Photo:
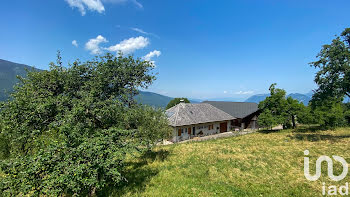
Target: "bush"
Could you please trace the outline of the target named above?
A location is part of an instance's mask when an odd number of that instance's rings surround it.
[[[34,72],[29,72],[27,79],[21,79],[21,84],[15,88],[12,100],[2,105],[0,112],[1,128],[0,139],[7,142],[2,147],[7,146],[2,150],[5,159],[1,160],[0,166],[3,174],[0,178],[0,189],[4,195],[12,196],[21,194],[50,196],[65,195],[91,195],[109,185],[115,185],[125,180],[123,173],[125,157],[132,156],[135,152],[146,151],[161,139],[168,137],[169,129],[165,115],[162,111],[136,105],[133,99],[139,88],[147,88],[155,78],[151,73],[152,65],[146,61],[136,60],[132,57],[114,56],[108,54],[95,60],[84,63],[76,62],[68,68],[62,66],[59,56],[57,65],[51,64],[50,71]]]

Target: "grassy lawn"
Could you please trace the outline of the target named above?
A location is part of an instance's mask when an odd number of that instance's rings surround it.
[[[311,174],[315,173],[315,163],[317,158],[322,155],[338,155],[346,159],[350,164],[350,128],[341,128],[334,131],[317,131],[305,130],[293,131],[289,130],[271,133],[257,133],[241,136],[202,142],[196,142],[157,147],[153,152],[137,161],[130,161],[128,184],[124,185],[109,193],[114,196],[239,196],[322,196],[322,182],[326,182],[327,187],[329,184],[340,186],[350,181],[350,174],[343,180],[339,182],[333,182],[328,178],[326,164],[322,164],[322,176],[318,181],[310,182],[304,176],[303,171],[304,155],[303,151],[307,149],[310,151],[310,164]],[[342,167],[338,162],[334,162],[335,174],[341,174]]]

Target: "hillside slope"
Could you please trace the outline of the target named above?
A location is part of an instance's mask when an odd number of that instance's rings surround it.
[[[0,59],[0,101],[8,98],[8,93],[12,91],[13,90],[13,86],[18,82],[17,75],[20,76],[24,77],[26,74],[26,69],[33,69],[35,68],[22,64],[20,64]]]
[[[152,106],[157,107],[165,108],[166,106],[173,98],[159,94],[151,92],[141,91],[140,91],[138,95],[135,96],[135,100],[139,103]]]
[[[303,166],[304,150],[310,150],[310,162],[314,163],[318,157],[324,154],[331,156],[332,154],[341,156],[345,158],[350,158],[350,153],[344,144],[350,144],[350,128],[342,128],[335,131],[309,131],[297,132],[289,130],[272,133],[256,133],[243,136],[200,142],[178,144],[158,147],[151,153],[144,155],[138,160],[130,160],[130,166],[126,172],[128,183],[110,191],[103,196],[213,196],[322,196],[322,181],[328,186],[333,184],[341,186],[350,181],[350,177],[346,176],[343,180],[336,183],[330,180],[326,174],[316,181],[308,181],[304,176]],[[342,172],[342,165],[334,165],[335,172]]]

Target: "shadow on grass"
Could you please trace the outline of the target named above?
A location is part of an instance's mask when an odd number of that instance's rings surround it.
[[[101,191],[96,195],[100,196],[121,196],[128,193],[142,193],[152,177],[157,175],[159,172],[159,170],[153,167],[153,168],[147,165],[157,160],[159,161],[163,161],[169,156],[169,151],[163,150],[157,151],[149,151],[145,153],[138,158],[132,161],[126,163],[126,169],[123,173],[126,179],[126,181],[117,186],[112,186],[108,187]]]
[[[329,129],[327,128],[326,128],[319,126],[314,126],[308,127],[304,126],[302,127],[298,127],[292,131],[295,133],[306,133],[308,132],[315,133],[319,131],[324,131]]]
[[[282,130],[259,130],[258,133],[267,134],[273,133],[277,133],[281,131]]]
[[[257,131],[260,133],[266,134],[273,133],[284,132],[301,133],[317,133],[318,131],[322,131],[329,130],[329,128],[324,128],[320,126],[298,126],[297,128],[293,129],[284,129],[268,130],[266,129]]]
[[[288,135],[289,138],[301,141],[306,141],[315,142],[327,140],[332,142],[336,142],[342,139],[349,138],[350,138],[350,135],[338,135],[340,136],[335,135],[317,134],[296,134],[294,135]]]

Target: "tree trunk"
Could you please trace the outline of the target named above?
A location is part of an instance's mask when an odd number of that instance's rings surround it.
[[[292,115],[292,126],[294,130],[296,128],[295,117],[296,116]]]
[[[96,187],[92,187],[89,193],[89,197],[97,196],[96,195]]]

